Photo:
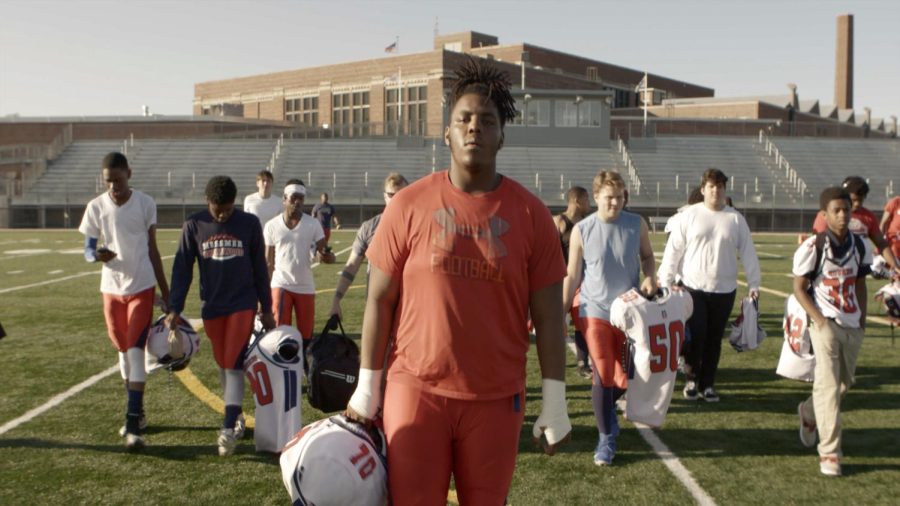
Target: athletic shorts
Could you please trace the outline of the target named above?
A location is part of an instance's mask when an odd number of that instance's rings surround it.
[[[580,315],[580,286],[576,290],[572,306],[570,310],[570,317],[573,325],[579,333],[580,332],[583,336],[586,334],[585,321]]]
[[[389,381],[386,386],[383,417],[388,446],[389,490],[394,505],[446,505],[451,473],[454,477],[459,504],[504,505],[512,479],[524,415],[524,392],[495,400],[459,400],[428,393],[418,388]]]
[[[297,328],[304,340],[310,340],[313,336],[313,328],[315,316],[315,294],[302,294],[296,293],[280,288],[272,288],[271,292],[273,304],[273,311],[276,322],[276,325],[286,325],[290,326],[292,323],[292,311],[296,315],[297,323]]]
[[[220,368],[242,370],[251,332],[253,328],[256,311],[249,309],[212,319],[203,319],[205,332],[210,340],[215,360]]]
[[[609,321],[597,318],[588,317],[584,319],[586,326],[586,331],[584,335],[592,362],[599,375],[602,387],[617,387],[623,389],[627,389],[627,368],[623,365],[628,363],[626,336],[621,330],[611,325]]]
[[[152,320],[155,288],[152,287],[132,295],[121,295],[103,294],[103,309],[109,337],[119,352],[125,352],[129,349],[135,347],[144,348]]]

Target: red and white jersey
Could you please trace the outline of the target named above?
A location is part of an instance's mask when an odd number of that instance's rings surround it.
[[[849,328],[858,328],[861,314],[856,295],[856,281],[859,274],[866,275],[872,262],[872,251],[868,241],[862,239],[854,234],[848,234],[850,242],[861,241],[864,247],[864,258],[860,258],[856,245],[851,243],[840,257],[835,257],[831,243],[831,238],[827,236],[824,243],[819,266],[815,265],[816,259],[816,235],[811,236],[800,245],[794,254],[792,271],[795,276],[815,277],[812,282],[814,293],[814,302],[825,317],[835,319],[839,325]]]
[[[775,373],[786,378],[809,382],[814,381],[815,357],[812,353],[812,348],[808,328],[808,315],[794,295],[790,295],[785,302],[785,308],[783,321],[784,341],[779,361]]]
[[[387,470],[383,452],[384,446],[384,437],[381,433],[377,442],[359,425],[348,421],[342,416],[332,416],[304,427],[282,450],[280,461],[283,482],[290,496],[293,505],[312,506],[343,505],[366,506],[384,506],[387,502]]]
[[[626,419],[659,428],[664,422],[674,389],[679,356],[684,342],[686,322],[693,312],[693,301],[687,291],[672,291],[667,295],[649,301],[633,288],[617,298],[611,306],[611,324],[625,332],[634,347],[634,377],[629,379],[628,400],[625,415]]]
[[[254,437],[257,451],[278,452],[302,426],[300,384],[303,373],[303,356],[302,351],[288,360],[278,352],[287,340],[293,340],[296,344],[293,350],[302,349],[300,333],[294,327],[278,326],[250,345],[244,367],[256,404]]]

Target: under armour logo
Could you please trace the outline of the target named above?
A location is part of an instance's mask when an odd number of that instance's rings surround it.
[[[456,236],[469,237],[478,241],[483,240],[487,242],[486,257],[491,258],[499,258],[507,255],[507,249],[500,237],[508,231],[510,227],[509,223],[497,216],[491,216],[486,223],[477,224],[457,223],[455,209],[448,208],[435,211],[434,216],[435,221],[442,228],[434,236],[432,240],[435,246],[445,251],[453,252]]]

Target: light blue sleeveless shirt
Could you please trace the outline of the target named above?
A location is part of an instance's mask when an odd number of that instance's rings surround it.
[[[596,213],[577,223],[583,242],[583,276],[580,299],[580,316],[610,320],[610,306],[618,296],[633,288],[638,288],[640,279],[640,244],[641,216],[624,210],[615,221],[607,223],[601,220]]]

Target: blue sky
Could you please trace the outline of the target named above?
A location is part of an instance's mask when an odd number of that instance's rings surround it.
[[[190,114],[195,82],[386,56],[383,49],[399,35],[401,53],[431,50],[436,17],[440,33],[474,30],[498,36],[501,43],[526,42],[712,87],[720,97],[788,93],[786,82],[796,82],[801,99],[818,99],[823,103],[833,103],[836,15],[849,12],[855,14],[855,107],[872,106],[874,117],[900,116],[900,1],[779,1],[769,0],[612,2],[608,1],[368,1],[189,1],[1,0],[0,5],[0,116],[16,113],[29,116],[137,115],[145,103],[156,114]]]

